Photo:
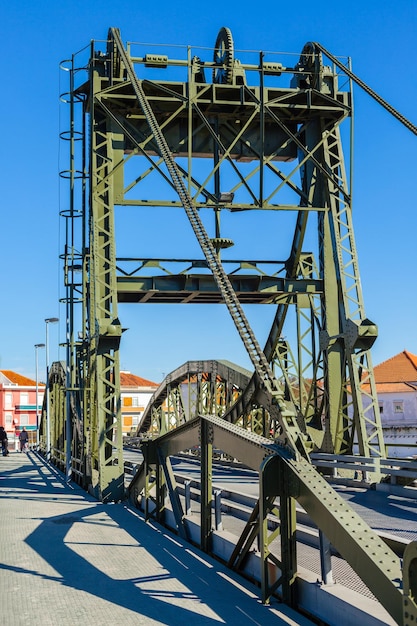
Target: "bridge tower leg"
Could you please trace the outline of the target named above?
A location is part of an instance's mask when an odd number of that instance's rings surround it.
[[[99,105],[98,97],[107,69],[102,57],[91,45],[89,61],[81,69],[77,68],[75,59],[64,62],[61,67],[70,74],[70,89],[62,99],[70,104],[70,129],[60,134],[70,144],[70,166],[60,174],[69,180],[70,190],[68,208],[61,212],[66,221],[65,251],[63,255],[66,293],[64,300],[66,304],[67,332],[66,428],[67,438],[65,449],[67,473],[73,472],[73,477],[98,498],[104,501],[116,501],[124,498],[124,475],[122,441],[119,350],[122,331],[118,315],[114,213],[114,200],[121,183],[119,168],[121,136]],[[85,89],[78,89],[74,77],[86,72],[88,78]],[[82,331],[75,337],[76,324],[80,324]],[[79,140],[83,147],[77,149]],[[81,312],[77,307],[81,302]]]
[[[117,147],[121,137],[96,103],[96,95],[101,89],[101,80],[105,67],[101,59],[93,59],[90,71],[90,109],[89,122],[90,152],[89,280],[87,285],[88,347],[87,362],[88,395],[87,402],[89,413],[90,440],[87,473],[89,477],[89,488],[100,500],[121,500],[124,495],[124,478],[121,417],[119,349],[122,331],[118,315],[116,280],[116,261],[114,219],[114,195],[117,191],[117,170],[118,152]]]

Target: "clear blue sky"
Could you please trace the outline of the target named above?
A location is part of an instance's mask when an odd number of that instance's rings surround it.
[[[59,210],[60,196],[58,171],[66,165],[60,162],[60,87],[59,62],[87,45],[91,39],[105,39],[109,27],[119,27],[123,40],[213,47],[221,25],[231,28],[236,48],[300,53],[306,41],[319,41],[335,55],[351,56],[354,72],[416,125],[417,84],[415,66],[417,30],[417,3],[413,0],[390,2],[354,0],[350,3],[299,0],[295,3],[263,2],[198,3],[194,2],[134,2],[22,0],[18,3],[1,3],[2,43],[1,154],[1,205],[0,252],[2,305],[0,309],[0,367],[35,377],[35,343],[45,342],[45,317],[57,316],[64,320],[64,310],[58,301],[63,295]],[[417,212],[415,193],[417,138],[356,87],[355,92],[355,185],[353,195],[354,224],[366,313],[379,326],[379,337],[372,352],[375,365],[405,349],[417,354],[416,318]],[[122,338],[121,367],[158,383],[165,374],[189,359],[224,358],[249,367],[249,363],[233,325],[222,307],[139,305],[119,308],[122,325],[129,328]],[[249,318],[261,344],[268,333],[273,308],[266,312],[250,311]],[[65,352],[57,346],[66,339],[64,322],[50,328],[50,359],[64,358]],[[44,352],[39,351],[40,379],[44,371]],[[184,255],[180,239],[176,256]]]

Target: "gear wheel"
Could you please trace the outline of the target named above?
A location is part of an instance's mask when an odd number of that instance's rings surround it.
[[[214,52],[214,62],[216,66],[213,70],[213,82],[217,84],[232,84],[233,76],[234,54],[234,47],[232,35],[230,29],[226,27],[222,27],[219,32],[216,40]]]
[[[306,71],[306,81],[308,86],[315,89],[319,89],[319,83],[323,68],[322,55],[313,42],[307,42],[304,47],[301,54],[299,64],[300,69]]]

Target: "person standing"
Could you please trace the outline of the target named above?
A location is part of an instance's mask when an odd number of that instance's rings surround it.
[[[5,431],[3,426],[0,426],[0,439],[2,450],[2,452],[3,456],[7,456],[9,454],[8,447],[8,439],[6,431]]]
[[[28,442],[28,434],[24,426],[23,428],[19,435],[20,447],[20,452],[21,452],[25,451],[26,453]]]

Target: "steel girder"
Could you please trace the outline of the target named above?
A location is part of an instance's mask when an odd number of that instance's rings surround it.
[[[72,414],[67,426],[72,426],[72,445],[67,447],[67,465],[71,466],[74,478],[101,500],[121,500],[124,496],[124,474],[122,444],[119,350],[122,331],[118,316],[117,303],[114,209],[114,194],[118,184],[117,160],[120,154],[119,142],[120,134],[98,105],[98,95],[106,81],[104,63],[92,45],[87,71],[87,80],[84,90],[78,90],[75,79],[83,71],[76,67],[74,57],[70,64],[70,130],[61,135],[70,142],[70,166],[63,174],[70,182],[69,209],[61,213],[67,221],[64,261],[67,315],[67,415]],[[75,340],[75,325],[78,321],[82,329]],[[77,151],[77,142],[81,139],[82,147]],[[83,111],[76,116],[77,104]],[[77,191],[78,178],[82,184]]]
[[[209,553],[213,531],[211,516],[212,493],[211,464],[212,448],[216,447],[259,472],[259,500],[228,562],[230,567],[239,570],[255,539],[259,535],[262,601],[267,602],[273,593],[279,593],[289,605],[297,607],[297,562],[295,538],[295,501],[299,502],[324,535],[352,567],[375,596],[399,624],[403,624],[403,601],[410,613],[415,610],[412,576],[415,565],[415,548],[409,550],[409,558],[405,560],[407,587],[403,596],[401,560],[332,488],[310,463],[268,439],[254,434],[215,416],[198,416],[168,433],[143,444],[144,462],[129,486],[129,496],[137,507],[144,496],[147,517],[155,517],[163,523],[167,491],[164,483],[169,479],[169,492],[174,499],[172,504],[178,531],[184,537],[188,536],[186,517],[172,476],[168,477],[169,457],[199,444],[201,451],[202,462],[201,477],[201,504],[200,520],[202,549]],[[270,532],[266,523],[267,514],[277,514],[277,529]],[[276,536],[280,537],[281,547],[279,552],[271,545]],[[273,563],[278,569],[278,578],[271,577],[270,567]],[[153,487],[157,492],[152,499],[145,485]],[[165,478],[158,477],[161,470]],[[157,477],[152,483],[152,475]]]
[[[322,382],[323,412],[325,431],[323,450],[341,453],[351,453],[356,435],[360,454],[386,457],[370,351],[377,336],[376,326],[365,315],[353,229],[349,192],[344,167],[339,125],[322,118],[306,125],[305,132],[306,149],[315,156],[305,164],[303,181],[311,203],[324,205],[328,209],[318,214],[319,252],[320,273],[324,281],[324,296],[321,300],[321,318],[317,318],[317,308],[310,307],[317,324],[319,348],[317,362],[321,362],[323,378],[317,379]],[[368,390],[368,402],[364,406],[363,391]],[[298,346],[304,344],[299,335]]]
[[[88,317],[87,394],[89,437],[86,473],[89,478],[89,485],[94,494],[104,501],[122,499],[124,495],[124,474],[122,444],[119,350],[122,329],[118,317],[116,281],[116,263],[114,215],[115,170],[119,151],[115,147],[121,139],[120,133],[103,113],[97,102],[97,95],[102,91],[103,65],[98,59],[90,69],[89,115],[90,125],[90,178],[89,259],[86,308]]]

